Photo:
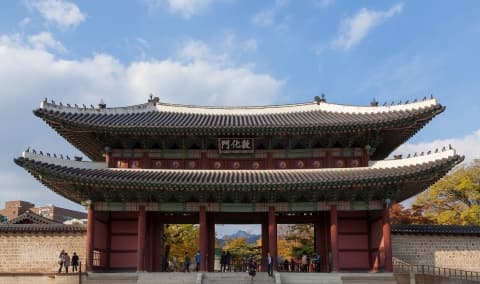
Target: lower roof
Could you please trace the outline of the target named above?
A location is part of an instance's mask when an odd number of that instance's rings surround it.
[[[88,200],[93,201],[175,201],[184,202],[191,201],[236,202],[240,200],[249,202],[262,200],[275,201],[358,200],[384,200],[401,201],[422,191],[442,177],[464,158],[456,154],[454,150],[448,150],[428,155],[404,159],[374,162],[369,167],[316,169],[278,170],[178,170],[156,169],[129,169],[107,168],[104,163],[82,162],[58,159],[28,152],[13,160],[45,185],[54,191],[77,203]]]

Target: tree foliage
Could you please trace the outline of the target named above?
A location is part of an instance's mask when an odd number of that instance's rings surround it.
[[[424,216],[424,207],[416,204],[413,204],[411,208],[405,208],[401,203],[397,203],[392,205],[390,209],[390,219],[392,224],[431,224],[435,222],[429,217]]]
[[[461,168],[450,174],[433,185],[426,191],[418,196],[413,205],[421,207],[424,211],[424,215],[439,224],[472,225],[480,225],[480,160],[475,160],[471,165]]]
[[[285,245],[290,246],[291,250],[290,257],[299,258],[301,257],[303,253],[307,253],[307,255],[312,255],[314,252],[314,228],[312,224],[296,224],[290,225],[285,240],[287,241]]]
[[[224,251],[229,251],[234,259],[243,259],[251,255],[253,255],[257,256],[261,255],[261,245],[259,246],[257,241],[257,244],[250,244],[248,243],[246,238],[244,237],[233,238],[235,239],[228,238],[227,237],[226,242],[223,248]]]
[[[181,263],[183,263],[184,253],[188,252],[192,260],[194,255],[197,252],[199,243],[198,244],[199,236],[199,226],[191,224],[172,224],[165,226],[164,238],[166,246],[170,247],[169,254],[169,259],[173,261],[177,269],[181,268]]]

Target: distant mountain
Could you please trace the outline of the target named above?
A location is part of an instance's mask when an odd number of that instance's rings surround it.
[[[245,238],[248,244],[255,244],[257,240],[261,239],[261,235],[255,234],[251,234],[242,230],[240,230],[230,235],[225,235],[221,238],[218,239],[218,243],[219,242],[221,246],[224,246],[226,242],[227,239]]]

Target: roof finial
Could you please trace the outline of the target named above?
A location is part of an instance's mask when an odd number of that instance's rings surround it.
[[[376,98],[373,98],[370,104],[370,105],[375,107],[378,106],[379,103],[377,103],[379,102],[374,99]]]
[[[106,107],[106,105],[103,99],[104,98],[101,98],[99,104],[98,105],[100,109],[105,109]]]
[[[147,101],[149,103],[153,103],[155,105],[159,102],[159,98],[158,97],[154,97],[152,93],[150,93],[149,98]]]
[[[432,93],[430,97],[432,99],[434,99],[434,97]]]
[[[317,96],[314,97],[314,101],[318,104],[320,104],[322,102],[326,102],[325,95],[323,92],[321,95],[321,97]]]

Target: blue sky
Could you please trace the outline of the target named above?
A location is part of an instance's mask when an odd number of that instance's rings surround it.
[[[144,103],[151,92],[165,102],[208,105],[259,105],[306,102],[325,92],[328,102],[367,106],[373,98],[383,103],[412,101],[433,94],[447,109],[397,151],[401,153],[424,151],[451,144],[469,160],[480,157],[480,128],[478,124],[480,79],[480,16],[480,1],[378,1],[292,0],[263,1],[243,0],[190,0],[82,1],[26,0],[2,2],[0,13],[0,128],[2,135],[0,154],[0,208],[6,200],[24,199],[39,205],[50,204],[77,209],[83,208],[66,200],[48,190],[11,161],[29,146],[46,152],[79,155],[77,151],[39,119],[31,113],[45,97],[65,103],[95,105],[103,98],[108,107]]]

